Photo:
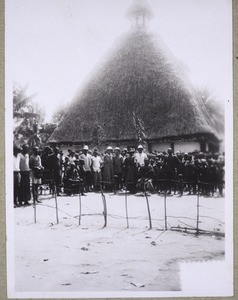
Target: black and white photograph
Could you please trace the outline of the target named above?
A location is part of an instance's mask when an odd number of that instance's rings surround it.
[[[9,298],[88,298],[179,297],[233,296],[233,146],[232,37],[232,0],[5,0],[5,72],[6,199],[7,251],[7,290]]]

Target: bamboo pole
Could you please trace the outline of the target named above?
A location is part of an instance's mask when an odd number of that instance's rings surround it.
[[[126,214],[127,228],[129,228],[129,223],[128,214],[128,210],[127,195],[127,185],[126,183],[126,187],[125,200],[125,204]]]
[[[145,194],[147,206],[149,219],[149,229],[152,229],[152,223],[150,209],[148,197],[146,190],[146,188],[144,188],[145,192]]]
[[[197,197],[197,216],[196,231],[196,235],[199,235],[199,192],[198,190]]]
[[[104,225],[103,228],[107,226],[107,209],[105,196],[103,192],[102,184],[100,184],[101,193],[103,205],[104,210],[103,208],[104,221]]]
[[[34,201],[33,205],[34,213],[34,223],[36,223],[36,203]]]
[[[53,196],[55,197],[55,201],[56,215],[56,221],[58,225],[59,223],[58,210],[57,195],[57,188],[55,182],[54,171],[51,171],[51,175],[53,186],[54,191]]]
[[[59,224],[58,211],[58,206],[57,199],[57,195],[55,192],[55,197],[56,211],[56,218],[57,224]]]
[[[165,189],[164,203],[164,207],[165,221],[165,230],[167,230],[167,210],[166,195],[166,191]]]
[[[81,201],[81,197],[80,188],[79,190],[79,227],[81,224],[81,218],[82,212]]]

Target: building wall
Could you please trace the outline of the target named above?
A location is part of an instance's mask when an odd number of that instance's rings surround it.
[[[169,142],[154,142],[150,144],[151,150],[152,151],[156,150],[159,152],[166,151],[167,153],[168,148],[173,148],[174,152],[174,153],[180,150],[182,152],[192,152],[196,150],[201,152],[201,146],[200,142],[182,142],[177,141],[173,142],[173,144]],[[114,149],[114,148],[118,146],[122,151],[123,148],[132,147],[136,147],[135,143],[133,142],[131,142],[126,143],[113,143],[107,145],[103,145],[99,150],[101,151],[99,152],[104,152],[109,145]],[[60,148],[64,153],[66,156],[68,153],[68,149],[75,151],[82,149],[82,146],[78,145],[66,146],[62,146],[61,144]],[[208,144],[206,141],[204,144],[204,151],[208,151]],[[92,152],[95,147],[93,147],[89,145],[89,148]]]
[[[151,144],[152,153],[155,149],[156,150],[160,152],[166,151],[167,153],[168,148],[171,148],[171,143],[167,142],[166,143],[164,142],[155,142]]]
[[[174,152],[181,150],[180,151],[185,153],[196,151],[194,150],[200,151],[200,143],[198,142],[175,142],[174,145]]]
[[[110,146],[114,149],[115,147],[119,147],[122,151],[124,147],[125,148],[131,147],[135,148],[136,146],[137,145],[133,142],[131,142],[126,143],[110,143],[106,145],[102,145],[98,150],[103,153],[106,149],[109,145]],[[64,155],[68,155],[68,149],[70,149],[75,152],[81,150],[82,150],[83,147],[79,145],[71,145],[66,146],[60,145],[59,148],[63,151]],[[96,147],[89,145],[89,150],[93,151]]]

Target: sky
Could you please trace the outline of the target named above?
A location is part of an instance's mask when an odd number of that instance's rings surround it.
[[[6,52],[6,79],[11,85],[14,81],[23,86],[28,85],[27,93],[31,94],[36,93],[35,101],[39,102],[46,110],[46,121],[50,121],[51,116],[55,109],[62,104],[69,103],[78,89],[82,87],[86,80],[112,46],[116,40],[130,29],[130,22],[124,15],[133,0],[6,0],[5,5],[6,24],[5,28],[6,34],[5,42]],[[183,65],[188,77],[195,87],[202,88],[206,87],[217,101],[224,102],[232,98],[232,19],[231,0],[148,0],[155,16],[150,22],[148,30],[159,36],[174,55]]]

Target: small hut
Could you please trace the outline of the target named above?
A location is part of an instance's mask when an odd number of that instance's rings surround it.
[[[63,119],[48,142],[66,147],[75,145],[76,148],[86,144],[105,148],[108,144],[121,147],[134,146],[141,142],[146,142],[150,151],[155,149],[159,151],[172,147],[174,151],[179,150],[186,152],[195,150],[217,152],[219,148],[220,137],[223,131],[223,124],[221,120],[207,113],[205,103],[195,93],[192,85],[180,69],[176,60],[160,39],[157,38],[147,30],[148,21],[154,16],[152,10],[145,0],[135,0],[127,13],[127,17],[131,19],[131,28],[126,35],[116,42],[107,60],[98,68],[82,90],[77,93],[64,115]]]

